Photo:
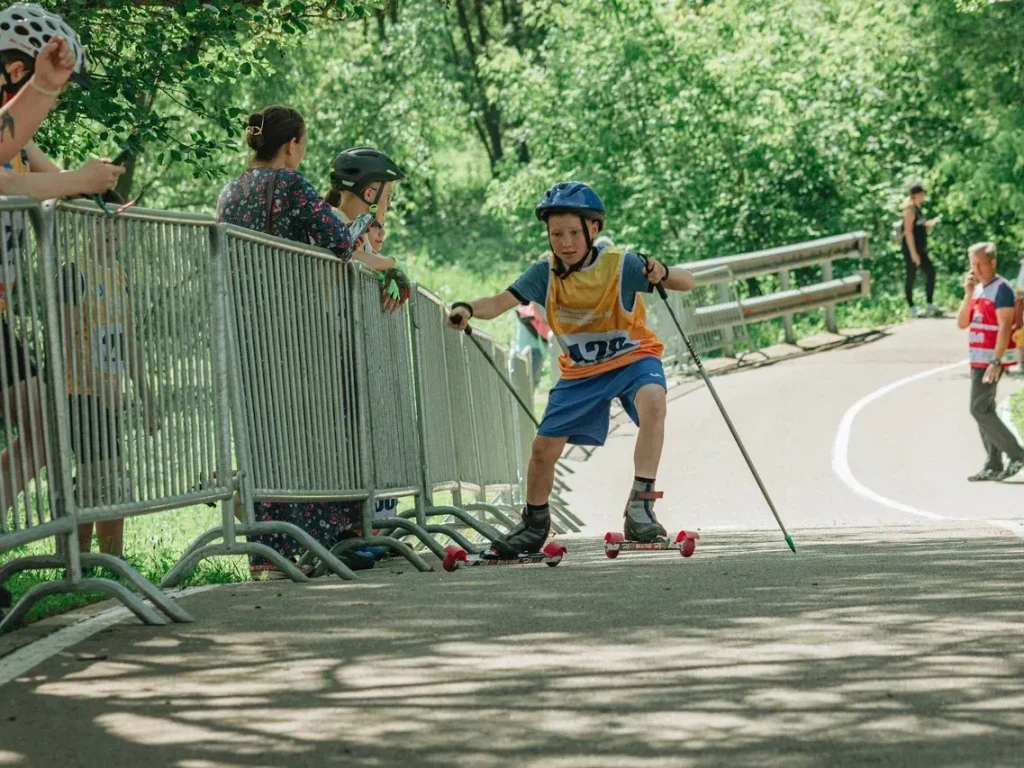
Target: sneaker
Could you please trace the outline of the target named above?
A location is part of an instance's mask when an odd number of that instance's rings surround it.
[[[986,467],[974,475],[967,478],[969,482],[975,482],[996,481],[1002,479],[1001,476],[1004,470],[997,470]]]
[[[667,532],[657,519],[653,510],[653,502],[663,496],[662,492],[640,490],[642,483],[635,483],[624,513],[624,535],[626,540],[645,543],[661,540],[667,540]]]
[[[1015,476],[1024,468],[1024,459],[1020,459],[1016,460],[1011,460],[1002,472],[998,474],[997,480],[1002,481],[1013,478]]]
[[[935,318],[942,317],[943,314],[942,310],[932,303],[929,303],[926,308],[925,312],[925,316]]]
[[[915,306],[911,306],[909,309],[909,313],[912,318],[918,318],[921,314],[919,309]]]
[[[491,542],[491,549],[495,551],[499,557],[509,559],[517,557],[522,554],[530,554],[539,552],[547,539],[550,529],[550,513],[548,509],[532,514],[525,508],[522,514],[521,522],[507,534]]]

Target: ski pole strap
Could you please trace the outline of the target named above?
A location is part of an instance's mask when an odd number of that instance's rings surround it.
[[[645,273],[649,276],[653,264],[656,264],[665,269],[667,279],[669,269],[667,265],[663,262],[654,258],[646,256],[645,254],[638,254],[645,262]]]
[[[474,317],[474,312],[471,304],[466,302],[458,301],[452,304],[452,310],[455,310],[461,307],[467,309],[469,313],[470,318]]]

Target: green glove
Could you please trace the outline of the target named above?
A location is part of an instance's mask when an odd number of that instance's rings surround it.
[[[408,277],[398,266],[396,261],[396,265],[380,273],[380,281],[383,289],[394,301],[404,301],[408,299],[411,294],[411,283]]]

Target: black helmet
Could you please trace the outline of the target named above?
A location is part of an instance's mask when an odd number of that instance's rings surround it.
[[[331,178],[332,187],[337,190],[361,194],[371,183],[395,181],[405,178],[405,174],[388,156],[376,149],[369,147],[356,147],[344,151],[335,156]]]

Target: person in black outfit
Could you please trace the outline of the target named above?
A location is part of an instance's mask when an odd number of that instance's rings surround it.
[[[916,184],[909,188],[909,194],[903,209],[903,228],[902,251],[906,267],[905,293],[911,316],[938,316],[942,314],[933,302],[936,275],[934,266],[929,257],[927,240],[928,236],[938,219],[925,220],[920,208],[926,197],[926,191],[923,186]],[[918,268],[924,273],[927,306],[922,314],[914,304],[913,290]]]

